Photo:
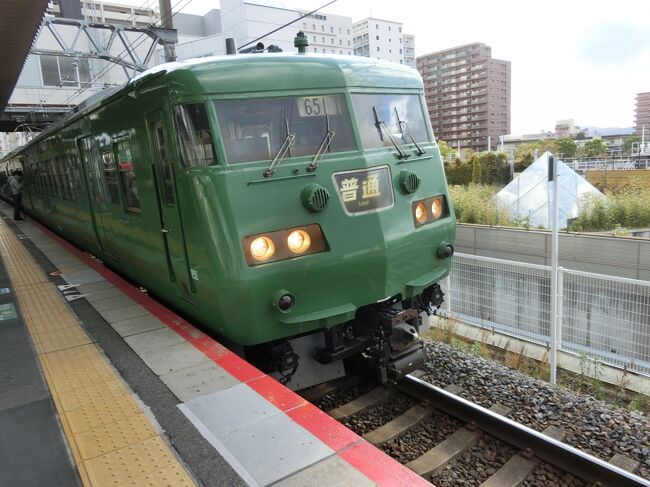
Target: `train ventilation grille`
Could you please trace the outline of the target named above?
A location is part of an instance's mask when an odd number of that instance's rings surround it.
[[[408,194],[413,193],[419,188],[421,181],[419,177],[414,173],[410,171],[404,171],[400,172],[400,184],[403,191]]]
[[[303,187],[301,197],[303,206],[310,211],[315,212],[323,211],[328,205],[330,198],[329,192],[323,187],[317,184],[313,183]]]

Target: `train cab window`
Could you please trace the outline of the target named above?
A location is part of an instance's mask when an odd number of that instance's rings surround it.
[[[363,148],[390,147],[393,143],[391,139],[401,145],[413,144],[413,140],[419,144],[430,141],[425,114],[422,107],[421,98],[418,94],[354,94],[352,97]]]
[[[328,131],[334,132],[328,147],[328,152],[339,152],[352,150],[356,148],[351,127],[348,108],[343,95],[313,95],[311,96],[219,101],[214,101],[221,134],[229,163],[233,164],[246,162],[271,160],[283,145],[289,134],[294,136],[294,141],[288,152],[287,157],[316,155]]]
[[[104,148],[101,152],[101,156],[103,165],[105,182],[110,203],[115,204],[120,204],[119,193],[119,185],[117,172],[116,172],[114,156],[110,149]]]
[[[208,118],[204,104],[200,103],[192,103],[178,106],[174,108],[174,117],[179,140],[179,144],[181,152],[181,162],[184,167],[208,166],[216,163],[213,150],[213,145]]]
[[[139,213],[141,209],[134,168],[132,155],[128,139],[114,143],[115,154],[116,153],[121,182],[122,182],[122,192],[126,205],[127,211]]]

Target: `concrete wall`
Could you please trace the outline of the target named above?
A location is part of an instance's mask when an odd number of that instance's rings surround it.
[[[561,233],[559,241],[559,264],[566,268],[595,273],[650,281],[650,239],[644,238],[598,236],[570,233]],[[516,229],[462,224],[458,226],[455,249],[462,253],[522,262],[546,265],[551,265],[551,235],[548,231]]]

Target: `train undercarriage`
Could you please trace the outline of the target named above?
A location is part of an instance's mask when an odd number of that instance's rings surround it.
[[[370,369],[382,384],[394,382],[424,364],[424,353],[420,333],[423,326],[423,318],[435,314],[442,303],[444,295],[439,285],[435,284],[424,290],[422,294],[410,299],[402,299],[398,296],[359,309],[354,320],[318,333],[281,341],[248,350],[246,354],[248,360],[273,375],[292,389],[299,390],[345,375],[346,371],[359,368]]]

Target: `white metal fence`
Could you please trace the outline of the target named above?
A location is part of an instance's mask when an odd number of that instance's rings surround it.
[[[585,353],[606,363],[626,368],[650,376],[650,282],[559,268],[558,321],[558,349],[572,352]],[[443,310],[451,317],[461,321],[546,345],[550,342],[551,267],[456,253],[450,275],[442,284],[446,300]]]

